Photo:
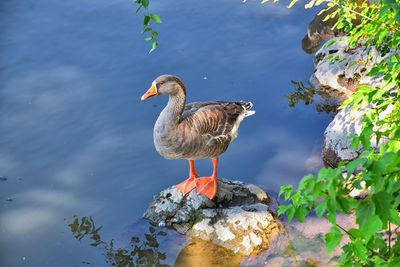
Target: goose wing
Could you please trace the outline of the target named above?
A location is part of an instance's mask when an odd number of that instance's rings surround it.
[[[200,142],[196,142],[202,149],[207,150],[209,154],[218,155],[224,152],[230,143],[237,136],[237,129],[241,120],[247,115],[251,115],[253,111],[249,111],[253,105],[249,102],[212,101],[210,102],[194,102],[186,105],[181,118],[181,127],[189,128],[196,133],[197,138],[203,140]]]

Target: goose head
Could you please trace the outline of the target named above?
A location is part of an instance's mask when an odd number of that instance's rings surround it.
[[[163,95],[168,95],[172,96],[180,94],[182,94],[186,95],[186,92],[185,87],[182,82],[178,77],[171,75],[162,75],[158,77],[152,82],[152,83],[151,87],[144,93],[140,100],[144,100],[154,96]]]

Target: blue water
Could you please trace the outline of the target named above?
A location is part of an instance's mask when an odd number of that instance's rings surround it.
[[[302,175],[314,171],[321,166],[320,154],[322,134],[329,121],[329,117],[306,107],[289,108],[285,96],[292,91],[290,80],[307,80],[312,71],[312,57],[302,52],[300,42],[316,10],[306,11],[301,7],[289,10],[282,5],[262,5],[255,1],[189,1],[179,0],[151,1],[151,11],[160,15],[164,23],[158,25],[160,47],[148,56],[149,44],[141,39],[142,17],[135,14],[135,4],[129,0],[14,1],[4,0],[0,4],[0,175],[8,179],[0,182],[0,266],[85,266],[89,263],[95,266],[107,265],[101,251],[75,239],[68,226],[74,216],[93,216],[97,226],[102,226],[102,239],[124,241],[131,232],[143,232],[144,224],[140,218],[155,193],[187,178],[188,166],[186,161],[169,161],[159,156],[153,147],[152,129],[157,116],[168,100],[160,96],[141,103],[140,98],[156,76],[166,73],[180,76],[188,89],[188,101],[217,100],[247,100],[253,102],[257,113],[242,122],[239,136],[220,160],[219,176],[253,183],[275,195],[281,184],[296,184]],[[181,236],[171,233],[159,247],[168,254],[165,262],[172,264],[185,243]],[[211,164],[207,159],[196,164],[200,174],[206,175],[211,172]]]

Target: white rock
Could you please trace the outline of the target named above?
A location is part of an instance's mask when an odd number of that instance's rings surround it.
[[[224,179],[218,179],[218,192],[215,200],[211,201],[206,197],[197,195],[195,189],[186,196],[183,196],[181,192],[174,187],[165,190],[156,195],[153,201],[144,215],[144,217],[157,224],[164,222],[166,226],[174,229],[181,233],[194,237],[209,241],[238,253],[248,255],[259,252],[268,247],[270,238],[278,233],[280,229],[268,204],[269,198],[267,194],[255,185],[250,185],[239,182],[235,182]]]
[[[345,160],[352,160],[358,157],[358,155],[364,150],[361,146],[358,150],[351,149],[351,141],[350,137],[361,133],[362,129],[362,118],[369,108],[360,111],[352,110],[351,106],[347,106],[336,115],[325,131],[323,138],[323,144],[322,157],[325,165],[332,167],[337,167],[339,162]],[[376,149],[388,140],[382,138],[377,145],[374,135],[371,139],[371,147]],[[389,106],[386,110],[379,115],[381,119],[393,110],[393,106]]]
[[[215,233],[217,234],[217,238],[221,241],[223,242],[227,241],[232,240],[236,237],[235,236],[230,230],[228,226],[223,226],[221,221],[218,221],[218,222],[214,224]]]
[[[316,53],[314,61],[314,72],[310,79],[310,83],[317,89],[323,92],[333,99],[341,101],[354,91],[360,85],[365,84],[373,86],[379,85],[381,81],[381,77],[377,78],[368,77],[367,75],[373,66],[384,58],[379,53],[374,47],[367,48],[363,46],[356,47],[349,50],[346,47],[348,37],[337,37],[330,40],[338,42],[328,47],[321,47]],[[334,59],[332,57],[337,57],[342,60]]]

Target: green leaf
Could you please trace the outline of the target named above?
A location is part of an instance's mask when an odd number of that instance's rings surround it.
[[[348,213],[350,209],[350,199],[347,197],[345,197],[337,196],[336,199],[337,202],[339,207],[341,208],[341,212],[346,213]]]
[[[342,238],[342,234],[340,229],[336,226],[333,226],[330,231],[329,233],[325,234],[325,238],[327,250],[327,253],[330,253],[339,245]]]
[[[278,216],[280,216],[286,213],[287,211],[292,205],[280,205],[278,208]]]
[[[316,205],[315,210],[316,215],[320,218],[321,217],[322,217],[325,212],[327,208],[327,201],[325,200],[321,202]]]
[[[360,142],[360,138],[358,136],[354,136],[352,140],[351,147],[352,148],[355,150],[358,150],[359,148]]]
[[[144,26],[148,26],[150,21],[150,16],[149,15],[145,15],[144,17],[144,21],[143,22]]]
[[[360,237],[361,235],[360,230],[356,228],[352,228],[347,230],[349,234],[349,237],[353,240],[354,240]]]
[[[280,196],[283,194],[284,194],[284,199],[287,200],[288,200],[293,190],[293,186],[291,185],[284,185],[280,187],[279,197]]]
[[[360,226],[362,228],[368,223],[369,219],[373,216],[375,211],[375,207],[373,202],[368,200],[362,200],[359,205],[356,209],[356,221]]]
[[[306,208],[302,207],[300,207],[296,209],[295,214],[296,217],[299,222],[303,222],[307,214],[309,213]]]
[[[289,223],[293,218],[295,213],[295,209],[292,205],[287,211],[287,215]]]
[[[292,0],[288,6],[288,8],[294,7],[292,6],[298,2],[298,0],[297,0]]]
[[[312,8],[314,5],[316,1],[317,0],[310,0],[312,1],[308,1],[310,2],[306,4],[305,7],[305,8],[309,9],[307,8]]]
[[[307,175],[303,177],[300,182],[298,188],[300,190],[304,189],[311,190],[313,189],[316,181],[315,182],[315,177],[312,175]]]
[[[360,227],[360,231],[362,232],[362,235],[366,242],[368,242],[372,236],[378,233],[382,230],[382,223],[378,216],[376,215],[372,215],[374,216],[371,216],[366,224],[362,227]]]
[[[391,205],[392,196],[390,195],[386,192],[379,192],[373,195],[372,194],[372,199],[375,205],[376,213],[385,225],[386,225],[386,223],[389,219],[390,215]]]
[[[142,35],[143,34],[152,30],[151,28],[147,27],[142,31]]]
[[[397,225],[400,225],[400,215],[398,211],[396,210],[398,209],[391,209],[390,212],[390,218],[391,222]]]
[[[359,157],[361,158],[358,158],[348,163],[346,167],[348,174],[353,174],[357,167],[359,167],[361,165],[362,165],[368,160],[365,158]]]
[[[369,148],[371,145],[370,141],[371,137],[371,135],[373,132],[373,126],[371,125],[367,127],[364,127],[360,135],[360,140],[364,148]]]
[[[359,240],[358,241],[351,243],[351,247],[355,256],[360,259],[364,262],[367,262],[367,258],[366,256],[367,252],[367,248],[366,247],[362,242],[363,241]]]
[[[335,40],[330,40],[326,42],[323,46],[325,48],[327,48],[331,46],[336,43]]]
[[[153,41],[152,43],[152,47],[149,52],[149,55],[151,53],[157,48],[158,44],[157,42]]]
[[[149,0],[141,0],[142,6],[147,9],[149,5]]]
[[[388,264],[388,267],[396,267],[400,266],[400,256],[396,256],[396,257],[391,258]]]
[[[160,18],[157,14],[150,14],[150,16],[151,20],[152,20],[157,23],[162,23],[161,19]]]
[[[327,217],[328,221],[332,223],[332,224],[336,224],[336,213],[334,212],[328,212]]]

